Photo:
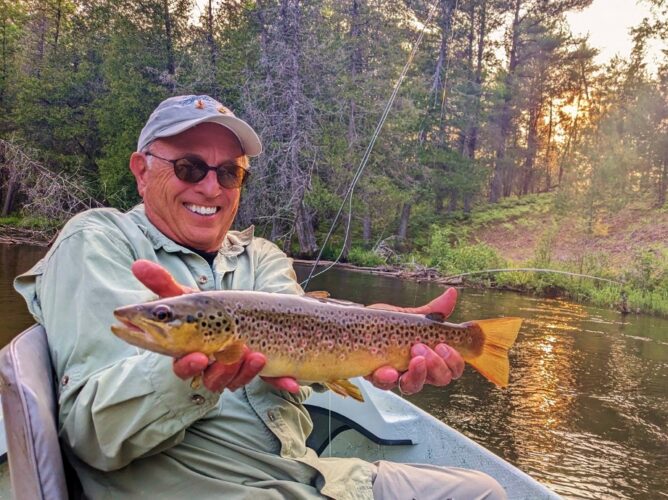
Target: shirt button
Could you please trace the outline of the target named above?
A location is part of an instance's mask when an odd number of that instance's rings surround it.
[[[208,277],[205,275],[201,275],[199,278],[199,283],[203,285],[207,283],[208,281]]]
[[[202,405],[205,401],[205,399],[202,395],[196,394],[195,394],[191,396],[191,400],[194,404],[198,405]]]
[[[273,412],[271,410],[267,412],[267,416],[271,422],[274,422],[275,420],[275,416]]]
[[[61,384],[62,386],[66,386],[67,385],[69,381],[69,377],[68,375],[64,375],[61,380]]]

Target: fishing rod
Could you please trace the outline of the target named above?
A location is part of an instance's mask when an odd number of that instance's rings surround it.
[[[388,100],[370,141],[350,184],[339,209],[335,217],[308,276],[300,285],[306,290],[312,278],[321,275],[338,263],[342,256],[349,236],[352,218],[352,197],[355,187],[367,165],[372,151],[377,139],[398,94],[398,92],[424,36],[425,31],[431,20],[436,9],[438,0],[435,0],[432,4],[427,18],[420,31],[402,71],[396,82],[392,92]],[[341,251],[334,261],[327,267],[318,273],[314,274],[326,246],[346,205],[348,202],[349,209],[345,235]]]

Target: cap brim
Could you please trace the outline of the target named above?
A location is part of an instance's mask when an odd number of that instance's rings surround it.
[[[210,122],[219,124],[230,130],[238,139],[245,154],[250,157],[258,156],[262,151],[262,144],[258,136],[252,128],[245,122],[237,117],[222,114],[219,116],[208,116],[192,120],[183,121],[154,134],[154,138],[158,138],[171,137],[202,123]]]

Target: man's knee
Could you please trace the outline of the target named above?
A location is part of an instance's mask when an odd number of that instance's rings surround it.
[[[414,498],[422,500],[442,500],[446,499],[461,500],[504,500],[508,497],[501,485],[489,475],[478,471],[453,467],[443,467],[419,464],[404,464],[384,461],[380,461],[375,464],[377,468],[373,484],[373,491],[375,499],[406,498]]]
[[[470,489],[471,496],[465,498],[478,498],[488,500],[497,500],[506,499],[507,495],[504,489],[496,479],[482,472],[478,471],[469,470],[469,481],[471,485]],[[455,496],[452,500],[456,500]]]

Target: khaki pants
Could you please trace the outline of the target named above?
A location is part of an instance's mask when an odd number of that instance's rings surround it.
[[[375,499],[385,500],[505,500],[507,496],[504,490],[497,481],[486,474],[477,471],[452,467],[443,467],[419,464],[406,464],[383,461],[374,462],[376,470],[373,476],[373,493]]]

